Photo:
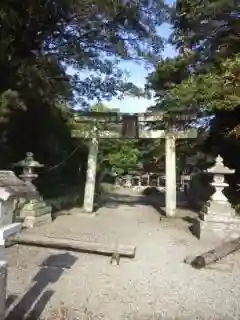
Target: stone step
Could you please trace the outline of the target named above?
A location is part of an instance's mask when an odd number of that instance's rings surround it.
[[[46,206],[37,211],[34,211],[35,215],[34,215],[37,219],[38,218],[46,216],[51,216],[51,209],[53,209],[49,206]],[[33,212],[29,210],[29,214],[28,215],[28,210],[23,210],[21,216],[17,216],[15,219],[15,222],[20,222],[22,223],[24,221],[25,217],[29,216],[33,216],[33,213]]]
[[[46,215],[51,215],[52,207],[47,205],[44,203],[43,203],[40,205],[29,208],[23,208],[21,211],[20,216],[16,217],[15,221],[17,222],[21,222],[23,221],[25,217],[30,216],[34,216],[38,217]]]
[[[47,214],[51,214],[51,212],[52,208],[50,206],[47,206],[43,207],[37,211],[37,216],[41,216]]]
[[[46,214],[51,213],[52,208],[49,206],[45,206],[47,205],[40,207],[36,208],[38,209],[32,210],[25,210],[23,209],[24,214],[26,217],[28,211],[30,213],[35,212],[36,217],[37,216],[40,216]],[[28,214],[31,215],[33,214]]]
[[[38,201],[40,202],[28,203],[23,207],[24,209],[24,211],[30,211],[37,210],[41,210],[41,208],[45,207],[48,205],[44,202],[42,201]]]

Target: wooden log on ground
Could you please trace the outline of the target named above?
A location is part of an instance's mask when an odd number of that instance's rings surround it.
[[[240,237],[233,240],[224,243],[220,246],[205,253],[196,257],[191,263],[191,265],[195,268],[199,269],[203,268],[208,265],[217,261],[231,253],[232,253],[240,249]]]
[[[105,244],[92,242],[85,242],[77,240],[72,239],[64,238],[51,237],[39,235],[22,233],[11,239],[15,244],[19,244],[33,246],[44,247],[56,249],[67,250],[86,253],[96,254],[110,256],[111,256],[116,250],[121,257],[131,258],[135,257],[136,248],[132,245],[118,245],[117,250],[115,245],[110,246]]]

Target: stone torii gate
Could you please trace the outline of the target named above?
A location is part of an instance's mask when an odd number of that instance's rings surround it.
[[[165,187],[166,191],[166,215],[170,217],[174,217],[176,210],[176,139],[182,139],[197,138],[197,130],[179,131],[175,131],[171,126],[166,130],[148,130],[145,125],[150,122],[163,122],[164,118],[164,114],[161,112],[153,112],[133,114],[125,114],[111,111],[109,112],[93,112],[79,113],[75,115],[73,125],[75,126],[80,123],[90,125],[88,131],[87,129],[77,128],[72,130],[72,136],[75,138],[81,138],[90,139],[89,147],[88,162],[84,198],[84,203],[83,207],[85,212],[92,213],[94,208],[94,200],[96,176],[99,139],[104,139],[125,138],[132,139],[165,139],[165,169],[166,183]],[[97,128],[99,124],[103,125],[102,129]]]

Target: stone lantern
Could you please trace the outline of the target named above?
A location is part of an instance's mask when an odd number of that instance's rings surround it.
[[[15,167],[22,167],[22,172],[19,176],[25,183],[27,185],[31,186],[32,190],[34,191],[31,198],[25,203],[21,210],[18,217],[19,221],[24,222],[24,227],[30,228],[37,224],[51,221],[51,207],[46,204],[34,185],[33,185],[32,181],[38,177],[38,175],[35,171],[35,169],[43,167],[44,166],[34,159],[34,156],[32,152],[27,152],[24,160],[22,160],[14,164]]]
[[[235,170],[229,168],[224,165],[222,157],[218,155],[215,161],[215,165],[205,171],[208,173],[213,175],[213,180],[211,184],[214,188],[214,192],[210,198],[204,206],[200,213],[200,237],[208,231],[224,239],[228,238],[234,238],[240,236],[240,218],[236,215],[235,211],[232,207],[226,196],[224,195],[223,190],[230,185],[225,181],[225,176],[230,174],[234,174]]]
[[[215,193],[211,196],[211,200],[221,202],[222,206],[224,203],[224,205],[228,204],[229,205],[228,199],[226,197],[223,193],[224,188],[229,186],[229,184],[225,182],[225,175],[234,174],[236,171],[225,166],[224,167],[223,160],[219,154],[217,158],[216,157],[215,165],[207,170],[208,173],[213,174],[213,181],[211,184],[215,189]]]
[[[32,181],[38,177],[38,173],[37,175],[34,170],[37,168],[40,168],[44,166],[35,160],[34,161],[34,156],[32,152],[27,152],[24,160],[22,160],[14,164],[15,167],[20,167],[22,168],[22,172],[19,176],[24,182],[28,184],[32,184]]]

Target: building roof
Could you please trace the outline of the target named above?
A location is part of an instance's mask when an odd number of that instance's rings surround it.
[[[17,177],[13,171],[10,171],[0,170],[0,188],[3,188],[8,192],[14,195],[19,196],[23,196],[31,193],[31,194],[36,192],[34,188],[31,188],[31,185],[26,184],[26,183]]]

